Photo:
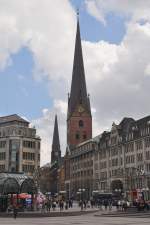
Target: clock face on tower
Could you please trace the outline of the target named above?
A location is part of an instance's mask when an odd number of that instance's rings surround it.
[[[78,112],[82,113],[84,110],[84,108],[80,105],[78,108]]]

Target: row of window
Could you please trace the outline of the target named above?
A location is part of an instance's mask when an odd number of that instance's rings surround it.
[[[75,151],[77,152],[87,150],[91,150],[95,149],[95,145],[92,143],[87,143],[83,145],[82,145],[77,148],[76,149]]]
[[[81,155],[77,157],[72,159],[72,163],[75,162],[80,162],[80,160],[87,159],[88,158],[92,158],[93,153],[92,152],[88,152],[86,153]]]
[[[118,150],[121,154],[122,153],[122,149],[120,148],[121,149],[117,148],[111,148],[109,151],[109,156],[113,156],[118,155]],[[133,142],[126,144],[125,149],[125,153],[132,152],[134,151],[134,144]],[[136,143],[135,147],[136,145],[136,149],[137,151],[143,149],[143,147],[142,140],[137,141],[135,143]],[[148,148],[146,147],[150,147],[150,137],[144,139],[145,143],[145,147]],[[99,154],[100,154],[100,158],[106,158],[106,150],[102,150]]]
[[[22,168],[24,173],[25,171],[26,173],[29,172],[33,173],[35,169],[35,166],[33,165],[23,164],[23,168]]]
[[[136,142],[136,149],[137,151],[142,149],[143,147],[142,140],[140,140]]]
[[[138,162],[143,161],[143,153],[138,153],[137,156],[137,160]]]
[[[128,143],[126,146],[125,152],[126,150],[126,152],[130,152],[134,151],[134,147],[133,142],[132,143]],[[140,141],[136,141],[136,150],[139,150],[143,148],[142,140],[138,140]],[[145,147],[150,147],[150,137],[146,137],[144,140],[145,142]],[[109,142],[107,141],[107,145],[103,145],[106,143],[100,143],[99,145],[101,149],[103,149],[110,145],[111,144],[108,144]],[[110,139],[112,145],[113,143],[113,145],[118,143],[117,142],[116,140],[118,140],[116,139],[118,138],[114,137]],[[129,139],[126,141],[130,140],[133,140],[134,142],[133,138]]]
[[[145,138],[145,147],[150,147],[150,137],[146,137],[148,138]]]
[[[125,157],[125,160],[126,164],[134,163],[135,161],[135,156],[133,155],[129,155]]]
[[[35,148],[35,142],[31,141],[23,141],[23,147],[30,148]]]
[[[112,169],[111,176],[117,176],[118,174],[118,169],[114,169],[113,171]]]
[[[141,136],[144,136],[149,134],[149,130],[150,131],[149,127],[150,126],[146,127],[145,128],[141,130]]]
[[[79,169],[82,168],[89,167],[93,166],[93,161],[91,160],[92,161],[87,161],[83,162],[73,165],[73,170]]]
[[[146,151],[146,160],[150,160],[150,151]]]
[[[118,158],[113,158],[111,163],[112,167],[114,166],[118,166]]]
[[[34,162],[35,158],[35,153],[25,152],[23,152],[23,160],[33,160]]]
[[[146,164],[146,169],[149,173],[150,171],[150,164]]]
[[[126,144],[125,149],[126,154],[128,152],[133,152],[134,150],[134,146],[133,142],[131,143]]]
[[[6,146],[6,141],[0,141],[0,148],[5,148]]]
[[[140,135],[143,136],[149,135],[150,131],[149,126],[145,127],[145,128],[140,130]],[[131,133],[129,133],[126,139],[128,140],[132,140],[134,137],[133,132]],[[133,130],[138,130],[138,128],[136,127],[134,127]]]
[[[113,158],[115,159],[109,160],[109,164],[110,168],[112,166],[118,166],[118,158]],[[126,156],[126,161],[127,165],[129,163],[134,163],[134,155],[130,156],[132,155],[128,156]],[[142,162],[143,160],[143,153],[138,153],[137,156],[137,160],[138,162]],[[150,160],[150,151],[147,151],[146,154],[146,160]],[[106,168],[105,166],[108,166],[104,164],[104,167],[103,168],[103,163],[100,163],[100,169]],[[123,160],[124,159],[120,158],[121,161],[120,162],[121,166],[123,164]]]
[[[5,152],[0,152],[0,160],[5,160],[6,154]]]
[[[73,174],[73,178],[81,177],[84,176],[88,176],[93,175],[93,170],[84,170],[86,171],[81,171],[74,173]]]

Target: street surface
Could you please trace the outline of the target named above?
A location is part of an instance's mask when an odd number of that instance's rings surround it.
[[[118,224],[125,225],[149,225],[150,223],[150,218],[136,218],[120,217],[122,218],[117,217],[113,218],[109,217],[98,217],[94,216],[94,212],[93,214],[84,215],[80,216],[68,217],[59,217],[31,218],[17,218],[16,220],[12,218],[0,218],[0,225],[14,225],[12,224],[19,225],[120,225]]]

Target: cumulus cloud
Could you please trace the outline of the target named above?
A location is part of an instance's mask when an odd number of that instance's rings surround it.
[[[87,0],[85,1],[87,9],[90,14],[95,17],[99,20],[105,24],[107,23],[106,18],[107,14],[110,13],[116,13],[121,16],[126,16],[130,18],[132,18],[133,21],[139,21],[143,22],[147,20],[150,20],[150,13],[149,15],[150,7],[150,1],[148,0],[140,1],[142,0],[131,0],[133,1],[127,0],[122,0],[124,1],[116,0],[106,0],[108,1],[102,0]]]
[[[131,1],[126,0],[122,1],[118,0],[86,0],[86,4],[88,12],[99,20],[107,25],[107,14],[110,12],[129,17],[126,21],[126,33],[119,45],[111,44],[105,41],[100,40],[97,42],[82,41],[85,68],[88,92],[90,93],[93,116],[93,134],[96,135],[105,129],[109,129],[113,121],[118,122],[125,116],[129,116],[137,118],[147,115],[150,111],[150,106],[148,101],[150,78],[150,18],[149,14],[150,8],[150,1],[133,0]],[[16,0],[0,0],[0,69],[3,69],[11,63],[11,55],[19,51],[19,49],[25,46],[32,52],[35,64],[33,73],[36,81],[46,77],[49,82],[49,93],[53,100],[53,108],[49,108],[43,109],[41,117],[32,121],[42,139],[42,164],[50,161],[51,146],[55,113],[57,113],[59,125],[61,146],[62,152],[65,153],[66,139],[66,129],[67,93],[70,89],[75,37],[75,23],[76,25],[75,13],[69,1],[65,0],[45,0],[41,2],[41,0],[28,0],[24,1]]]
[[[25,1],[15,0],[11,1],[7,0],[1,0],[0,3],[0,45],[1,49],[0,54],[0,68],[3,69],[7,66],[11,58],[10,59],[11,54],[14,54],[19,51],[20,48],[24,46],[28,47],[33,54],[35,65],[35,77],[38,76],[38,72],[41,71],[40,75],[48,75],[52,79],[56,79],[66,77],[66,72],[69,73],[70,69],[71,60],[70,55],[74,56],[73,55],[73,34],[75,27],[75,14],[73,9],[71,5],[68,0],[54,0],[43,0],[45,1],[37,0],[29,0]]]

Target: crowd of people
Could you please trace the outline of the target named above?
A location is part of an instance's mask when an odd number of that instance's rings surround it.
[[[73,200],[70,199],[65,201],[66,200],[61,199],[59,200],[51,199],[47,199],[47,200],[43,202],[38,205],[37,209],[41,211],[42,212],[46,212],[44,211],[50,212],[51,210],[54,211],[57,209],[55,208],[59,208],[61,212],[62,211],[65,210],[63,209],[68,210],[68,208],[72,208],[73,206]]]
[[[138,211],[149,210],[150,208],[150,204],[143,199],[139,199],[135,200],[132,202],[130,202],[126,199],[120,199],[102,198],[92,198],[89,200],[81,199],[77,202],[73,202],[73,201],[74,200],[70,199],[65,200],[65,198],[58,199],[54,198],[48,198],[44,201],[42,202],[37,205],[36,210],[37,210],[42,213],[44,213],[52,211],[57,211],[59,210],[60,212],[65,210],[65,211],[71,208],[79,208],[82,212],[82,210],[86,210],[88,208],[92,208],[90,209],[96,208],[100,210],[104,210],[107,211],[107,210],[111,211],[113,207],[113,210],[115,210],[115,207],[117,211],[122,211],[126,212],[128,208],[133,207],[135,207]],[[16,203],[10,207],[8,207],[8,213],[10,209],[10,211],[13,211],[14,218],[16,219],[19,209]]]

